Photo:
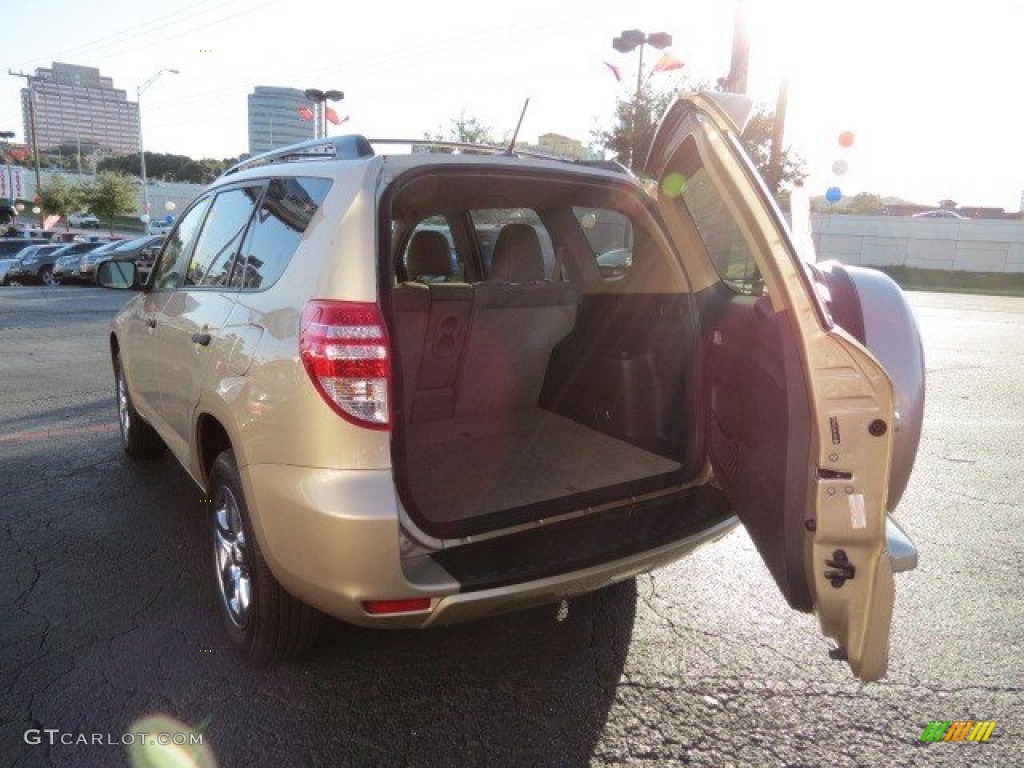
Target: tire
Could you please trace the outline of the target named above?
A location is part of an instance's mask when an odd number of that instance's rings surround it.
[[[211,509],[210,524],[214,558],[214,572],[218,601],[230,640],[247,662],[256,666],[264,666],[296,655],[316,642],[322,620],[320,612],[289,594],[276,580],[263,557],[253,532],[234,455],[229,449],[221,453],[214,462],[210,476]]]
[[[134,407],[124,374],[120,354],[115,357],[115,392],[122,445],[127,455],[136,460],[156,459],[164,455],[167,446],[157,432],[147,423],[142,418]]]
[[[60,284],[60,280],[54,277],[53,274],[52,268],[48,267],[42,267],[37,276],[38,279],[41,284],[47,286],[55,286]]]

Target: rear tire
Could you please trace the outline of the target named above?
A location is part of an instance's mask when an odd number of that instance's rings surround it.
[[[229,450],[221,453],[214,462],[210,475],[211,521],[215,576],[218,599],[229,638],[247,662],[262,666],[293,656],[310,647],[317,639],[322,619],[321,613],[288,593],[277,581],[263,557],[253,531],[234,454]]]
[[[124,374],[120,354],[115,357],[115,384],[120,430],[124,451],[133,459],[142,460],[159,458],[166,452],[166,445],[157,432],[147,423],[142,418],[134,407]]]

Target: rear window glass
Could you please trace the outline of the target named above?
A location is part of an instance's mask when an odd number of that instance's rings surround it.
[[[239,286],[245,290],[261,290],[273,285],[282,274],[296,251],[304,233],[331,188],[331,180],[314,178],[279,178],[270,181],[243,246],[244,267],[235,270],[230,285]]]
[[[596,264],[603,278],[607,280],[621,279],[632,267],[633,263],[634,236],[632,223],[626,215],[618,211],[596,208],[574,207],[573,212],[589,244]]]

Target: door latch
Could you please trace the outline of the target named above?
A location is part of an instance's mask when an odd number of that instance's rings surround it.
[[[825,577],[830,580],[831,585],[835,588],[841,588],[849,578],[851,581],[855,576],[855,567],[851,564],[845,551],[841,549],[834,550],[832,559],[826,559],[825,564],[828,568],[835,569],[824,572]]]

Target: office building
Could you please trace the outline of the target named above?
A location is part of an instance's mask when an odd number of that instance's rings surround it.
[[[41,152],[47,152],[61,145],[84,146],[118,154],[138,152],[140,144],[138,103],[127,101],[125,90],[114,88],[111,78],[101,76],[97,68],[54,62],[51,68],[39,68],[28,79],[28,87],[21,90],[25,137],[31,136],[29,102],[34,95],[37,146]]]
[[[249,154],[254,155],[280,147],[316,138],[313,119],[305,120],[300,112],[305,108],[311,116],[315,105],[299,89],[273,86],[256,86],[253,93],[248,96],[248,116]]]

